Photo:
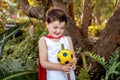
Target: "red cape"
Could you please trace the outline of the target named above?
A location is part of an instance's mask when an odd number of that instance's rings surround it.
[[[39,60],[38,67],[38,80],[46,80],[46,69],[41,67],[40,62]]]

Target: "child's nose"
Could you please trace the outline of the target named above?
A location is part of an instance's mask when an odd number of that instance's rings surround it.
[[[58,29],[57,32],[60,33],[60,29]]]

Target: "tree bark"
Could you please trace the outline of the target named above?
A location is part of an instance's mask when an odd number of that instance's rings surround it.
[[[84,2],[84,6],[83,17],[82,22],[81,31],[83,35],[84,38],[88,38],[88,26],[92,25],[91,24],[91,0],[85,0]]]
[[[102,32],[99,39],[96,43],[96,44],[93,49],[93,52],[102,56],[104,56],[107,61],[108,61],[111,54],[119,45],[120,47],[120,5],[119,8],[116,12],[115,10],[115,13],[111,17],[107,23],[105,28]]]
[[[71,4],[69,4],[68,8],[69,6],[69,9],[70,15],[73,20],[74,20],[74,5],[73,0],[71,0]]]
[[[22,10],[27,16],[32,17],[45,21],[45,16],[44,18],[45,14],[45,9],[42,7],[34,7],[30,6],[27,0],[18,0],[19,6],[20,6]]]
[[[115,12],[111,17],[107,23],[105,28],[102,32],[100,36],[99,40],[97,40],[96,44],[93,49],[93,53],[102,56],[100,57],[104,57],[106,61],[108,61],[112,53],[119,47],[120,47],[120,7],[118,4],[117,9]],[[93,61],[88,59],[89,63],[92,62],[93,66],[92,67],[93,71],[95,69],[97,69],[95,74],[93,74],[95,79],[96,74],[97,75],[103,75],[104,73],[104,69],[97,63]]]

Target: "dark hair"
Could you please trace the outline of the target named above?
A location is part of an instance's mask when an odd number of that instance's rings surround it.
[[[63,10],[56,8],[53,8],[49,9],[46,13],[46,20],[48,24],[54,21],[58,20],[58,21],[67,23],[67,19],[66,15]]]

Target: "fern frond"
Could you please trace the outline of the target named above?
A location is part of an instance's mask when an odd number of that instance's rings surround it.
[[[82,52],[81,54],[82,56],[83,68],[86,68],[87,66],[87,64],[85,56]]]
[[[118,76],[116,80],[120,80],[120,76]]]
[[[120,62],[113,61],[115,62],[113,64],[108,66],[108,68],[106,72],[105,80],[109,80],[107,79],[111,76],[109,75],[115,74],[116,76],[119,72],[116,70],[119,65],[120,67]]]
[[[120,62],[119,58],[120,60],[120,50],[113,52],[110,57],[109,62],[110,66],[111,64],[112,66],[115,61],[117,62]],[[120,70],[120,67],[119,68]]]
[[[114,74],[114,77],[119,75],[120,75],[120,60],[119,62],[120,54],[120,50],[113,52],[111,56],[110,56],[108,69],[107,69],[106,73],[105,80],[108,80],[109,77]],[[118,77],[116,77],[116,78],[117,78]]]
[[[86,56],[92,57],[91,58],[99,63],[100,63],[106,70],[108,66],[108,62],[105,61],[104,57],[100,57],[99,55],[94,54],[90,52],[85,52]]]
[[[80,73],[77,78],[77,80],[90,80],[90,77],[88,73],[88,70],[84,68],[81,68]]]
[[[86,60],[85,54],[81,53],[82,56],[83,68],[80,69],[80,72],[78,76],[77,75],[77,80],[90,80],[90,76],[89,73],[88,73],[91,67],[91,63],[88,67]]]

